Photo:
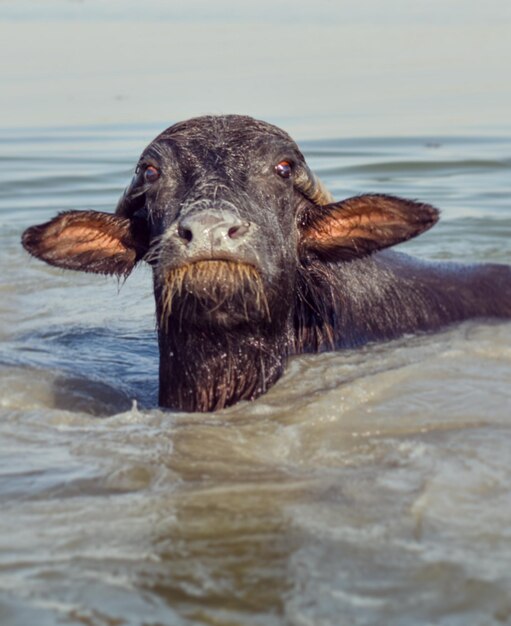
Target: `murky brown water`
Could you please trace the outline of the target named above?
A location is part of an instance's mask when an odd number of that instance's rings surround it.
[[[165,125],[181,117],[180,106],[209,111],[220,103],[213,89],[211,104],[197,105],[197,93],[178,95],[164,124],[160,97],[154,116],[137,101],[110,100],[103,108],[87,60],[73,60],[81,70],[69,84],[84,80],[92,95],[69,112],[69,100],[57,98],[67,84],[61,76],[33,118],[14,106],[24,92],[41,98],[40,83],[31,81],[41,59],[23,60],[17,79],[12,65],[3,75],[14,95],[6,118],[18,128],[4,128],[0,136],[0,618],[1,626],[113,625],[279,625],[306,626],[438,624],[444,626],[511,624],[511,323],[473,321],[431,336],[411,337],[358,350],[292,359],[285,377],[265,396],[213,415],[175,414],[156,407],[157,355],[150,273],[142,267],[121,286],[113,279],[63,272],[29,259],[18,244],[22,229],[68,208],[112,209],[142,147]],[[374,112],[367,99],[360,111],[353,92],[343,101],[340,84],[333,90],[344,105],[344,121],[311,96],[285,112],[263,84],[252,107],[241,110],[246,82],[233,95],[233,110],[258,114],[294,132],[311,164],[338,198],[369,190],[423,199],[444,208],[442,224],[401,249],[424,258],[511,263],[511,128],[503,115],[487,115],[478,128],[465,126],[477,107],[467,85],[465,117],[456,118],[456,93],[450,93],[423,124],[410,96],[405,127],[416,129],[409,137],[398,132],[392,96]],[[59,42],[94,26],[83,24],[64,33],[38,16],[27,29],[50,58],[55,53],[42,36],[53,28]],[[276,40],[269,47],[241,51],[239,75],[246,57],[263,72]],[[376,74],[402,50],[403,40],[392,41],[390,56],[375,59]],[[22,19],[0,27],[10,31],[9,47],[25,31]],[[75,125],[48,127],[53,105]],[[334,80],[332,56],[313,84]],[[193,50],[188,61],[192,78],[198,76],[201,51]],[[494,96],[497,114],[510,94],[507,83]],[[491,40],[478,58],[488,59],[493,45],[511,52],[510,44]],[[316,23],[313,29],[317,41],[336,25]],[[474,76],[492,81],[493,73],[473,64]],[[466,34],[479,27],[475,21],[450,32]],[[94,53],[102,48],[82,41],[76,47]],[[440,41],[449,71],[454,72],[445,42]],[[98,68],[98,83],[108,85],[108,73]],[[151,28],[141,25],[141,40],[147,43]],[[180,87],[186,79],[169,60]],[[364,25],[351,24],[353,42]],[[254,29],[245,24],[239,32],[251,38]],[[482,33],[505,26],[481,24]],[[440,81],[447,85],[449,74],[439,68]],[[488,94],[480,96],[479,104],[487,111]],[[353,133],[346,134],[346,115],[353,124]],[[126,124],[111,124],[118,111]],[[446,126],[436,133],[436,114]],[[296,33],[312,28],[299,21]],[[416,50],[412,60],[425,70]],[[93,120],[92,99],[100,109]],[[122,67],[118,48],[111,54]],[[449,116],[458,122],[447,132]],[[279,83],[273,69],[268,82]],[[292,25],[282,36],[292,39]]]

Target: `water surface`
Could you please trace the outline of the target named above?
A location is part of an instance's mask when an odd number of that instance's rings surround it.
[[[4,113],[0,144],[0,624],[8,626],[145,625],[453,625],[511,623],[511,505],[509,451],[511,447],[511,324],[477,320],[428,336],[408,337],[358,350],[293,358],[283,379],[264,397],[211,415],[173,413],[157,409],[157,351],[150,271],[141,266],[126,281],[61,271],[28,258],[18,243],[22,229],[68,209],[113,210],[141,150],[163,127],[187,115],[215,111],[251,113],[292,131],[311,165],[338,198],[369,191],[422,199],[443,209],[440,225],[400,249],[425,259],[511,263],[511,132],[508,116],[509,81],[503,81],[511,38],[500,38],[507,24],[465,2],[462,21],[446,8],[443,21],[402,11],[402,22],[368,23],[359,10],[348,26],[337,9],[329,22],[323,1],[317,17],[250,26],[253,16],[228,13],[212,29],[187,17],[169,25],[145,15],[145,24],[119,24],[91,3],[47,3],[52,15],[16,16],[18,4],[3,3],[2,44],[16,61],[2,70]],[[152,52],[177,51],[200,35],[225,42],[224,53],[243,39],[238,58],[227,55],[212,75],[203,48],[189,47],[179,63],[166,56],[174,81],[162,85],[162,71],[145,46],[151,33],[159,34]],[[138,28],[138,48],[113,46],[100,65],[107,35],[115,43]],[[303,45],[312,56],[298,68],[290,43],[308,31]],[[404,47],[430,32],[436,36],[436,50]],[[78,8],[95,7],[88,24],[75,19]],[[217,77],[202,90],[196,85],[207,75]],[[222,54],[211,45],[210,56],[220,64]],[[372,90],[386,82],[398,90]],[[65,23],[55,17],[66,4]],[[360,52],[343,63],[348,50]],[[165,26],[172,37],[162,43]],[[337,53],[331,35],[339,34]]]

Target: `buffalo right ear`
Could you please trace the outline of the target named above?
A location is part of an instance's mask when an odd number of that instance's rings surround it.
[[[22,244],[30,254],[52,265],[63,268],[103,274],[128,275],[139,260],[144,256],[148,248],[148,235],[138,223],[136,229],[133,220],[111,214],[94,211],[68,211],[60,214],[47,223],[30,227],[23,233]]]
[[[331,261],[340,261],[363,257],[377,251],[411,239],[430,228],[438,221],[439,211],[430,205],[388,195],[368,194],[347,199],[343,201],[322,206],[313,206],[302,221],[300,246],[302,254],[313,254],[324,260]]]

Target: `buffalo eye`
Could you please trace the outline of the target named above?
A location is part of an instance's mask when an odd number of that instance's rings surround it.
[[[144,178],[145,182],[149,183],[153,183],[157,181],[160,177],[160,173],[159,169],[154,166],[150,165],[145,169],[144,174]]]
[[[282,178],[286,179],[290,177],[292,172],[292,167],[291,165],[288,161],[284,160],[275,165],[275,169],[276,173]]]

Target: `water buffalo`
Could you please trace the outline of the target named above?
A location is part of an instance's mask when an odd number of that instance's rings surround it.
[[[255,399],[275,383],[282,374],[289,355],[357,346],[370,341],[391,339],[405,333],[428,331],[471,317],[511,317],[511,268],[503,265],[464,266],[420,262],[402,254],[381,250],[419,235],[438,221],[438,211],[430,205],[387,195],[360,195],[336,203],[309,169],[300,150],[287,133],[272,125],[243,116],[205,116],[176,124],[161,133],[141,154],[133,179],[121,197],[114,214],[91,211],[67,211],[44,224],[26,229],[22,244],[33,255],[57,267],[104,274],[126,275],[142,260],[152,265],[160,350],[159,405],[187,411],[213,411],[240,401]]]

